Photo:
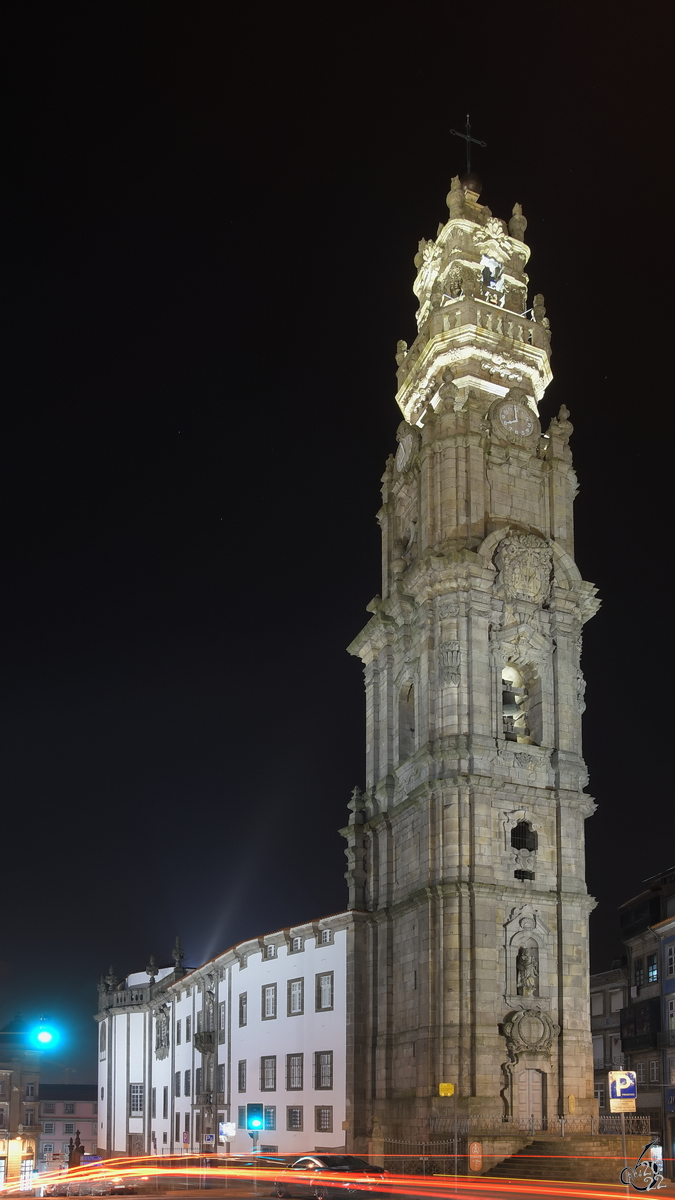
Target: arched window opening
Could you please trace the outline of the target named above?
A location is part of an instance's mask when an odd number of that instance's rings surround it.
[[[414,685],[407,682],[401,690],[399,697],[399,763],[409,757],[415,751],[415,706]]]
[[[537,847],[537,834],[532,828],[531,823],[521,819],[511,830],[511,844],[513,848],[520,850],[536,851]]]
[[[522,675],[518,669],[509,663],[502,669],[502,713],[503,735],[506,740],[514,742],[530,742],[530,731],[528,726],[527,715],[529,704],[529,694]]]

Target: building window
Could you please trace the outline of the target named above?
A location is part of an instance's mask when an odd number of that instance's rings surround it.
[[[262,1020],[276,1019],[277,1014],[277,984],[272,984],[263,986],[262,991]]]
[[[333,1051],[324,1051],[315,1053],[315,1088],[319,1090],[333,1089]]]
[[[175,1072],[174,1087],[174,1094],[176,1098],[180,1097],[181,1093],[181,1075],[180,1071]]]
[[[202,1091],[202,1067],[195,1068],[195,1098],[197,1103],[200,1103],[199,1095]]]
[[[637,1080],[637,1084],[645,1084],[645,1062],[640,1062],[635,1065]]]
[[[296,1015],[301,1015],[304,1011],[304,979],[300,978],[299,979],[289,980],[287,986],[287,1012],[289,1016]]]
[[[6,1129],[5,1120],[5,1112],[4,1108],[0,1108],[0,1129]],[[44,1127],[44,1132],[54,1133],[53,1124],[51,1129],[47,1130],[46,1123]],[[2,1186],[2,1179],[0,1179],[0,1186]]]
[[[598,1105],[599,1109],[605,1109],[605,1084],[594,1084],[594,1093],[595,1097],[598,1101]]]
[[[658,982],[658,965],[657,954],[655,953],[647,956],[646,962],[647,964],[647,984]]]
[[[163,1098],[162,1105],[162,1113],[163,1119],[167,1119],[169,1114],[169,1088],[165,1085],[162,1091]]]
[[[151,1117],[156,1119],[156,1087],[153,1087],[151,1091]]]
[[[176,1045],[180,1045],[182,1036],[182,1022],[180,1018],[176,1022],[176,1028],[175,1039]]]
[[[264,1130],[276,1130],[276,1106],[264,1106]]]
[[[195,1142],[199,1145],[201,1145],[201,1113],[196,1111],[195,1116]]]
[[[644,962],[643,958],[634,959],[634,982],[635,986],[644,986]]]
[[[623,990],[619,990],[610,992],[610,1011],[613,1013],[620,1012],[623,1007]]]
[[[92,1111],[94,1115],[98,1115],[98,1103],[93,1101],[92,1106]]]
[[[63,1131],[64,1135],[73,1134],[75,1133],[75,1127],[74,1122],[65,1122],[63,1126]]]
[[[537,834],[533,830],[530,821],[519,820],[511,831],[511,844],[513,848],[521,850],[537,851]]]
[[[43,1132],[46,1134],[53,1135],[55,1132],[55,1122],[45,1122],[43,1126]],[[4,1110],[0,1110],[0,1116],[4,1118]],[[0,1119],[0,1125],[4,1125],[4,1120]]]
[[[238,1063],[238,1092],[246,1092],[246,1060],[240,1060]]]
[[[287,1090],[303,1090],[303,1061],[304,1057],[302,1053],[287,1055]]]
[[[535,873],[527,870],[519,869],[514,872],[514,878],[520,881],[535,881]]]
[[[75,1104],[72,1102],[65,1102],[64,1105],[64,1114],[70,1115],[71,1114],[75,1115]]]
[[[597,992],[591,994],[591,1016],[601,1016],[604,1010],[603,1001],[603,992]]]
[[[333,986],[334,972],[330,972],[316,975],[316,1011],[328,1010],[333,1008]]]
[[[203,1011],[200,1009],[197,1013],[197,1018],[196,1031],[199,1033],[203,1031]]]
[[[224,1094],[225,1088],[225,1063],[220,1063],[217,1068],[217,1091],[222,1094]]]
[[[65,1159],[67,1160],[69,1153],[69,1142],[62,1142],[62,1153]]]
[[[43,1105],[43,1111],[46,1113],[55,1113],[55,1102],[45,1102]]]
[[[668,946],[667,951],[667,976],[671,977],[675,976],[675,943]]]
[[[668,1000],[668,1030],[675,1030],[675,998]]]
[[[399,764],[415,752],[415,695],[413,683],[407,682],[400,691],[398,708],[399,734]]]
[[[221,1044],[225,1042],[226,1025],[225,1010],[225,1003],[221,1002],[219,1005],[218,1014],[218,1019],[219,1043]]]
[[[187,1016],[185,1021],[185,1025],[186,1043],[191,1041],[192,1025],[192,1021],[191,1016]]]
[[[239,1129],[246,1129],[246,1105],[242,1105],[237,1108],[238,1116],[237,1125]]]
[[[144,1087],[143,1083],[132,1083],[130,1086],[130,1114],[133,1116],[143,1115]]]
[[[668,1061],[669,1082],[671,1085],[675,1084],[675,1057],[671,1057]]]
[[[302,1131],[303,1127],[303,1110],[302,1106],[287,1107],[287,1130],[292,1131]]]
[[[185,1070],[184,1075],[184,1085],[183,1092],[185,1097],[189,1097],[191,1093],[191,1070]]]
[[[650,1060],[649,1065],[649,1083],[659,1083],[659,1064],[658,1060]]]
[[[184,1131],[188,1136],[188,1142],[189,1144],[190,1126],[190,1114],[189,1112],[185,1114],[185,1120]]]
[[[180,1114],[179,1111],[175,1113],[174,1130],[174,1143],[180,1143],[181,1139]]]
[[[102,1062],[106,1057],[106,1026],[105,1021],[102,1021],[100,1025],[99,1036],[99,1058]]]
[[[102,1102],[104,1099],[104,1087],[101,1087],[100,1094],[100,1098]]]
[[[265,957],[268,959],[272,959],[276,957],[276,946],[272,944],[268,944],[265,949]]]
[[[530,731],[528,725],[527,713],[529,705],[529,696],[523,677],[519,670],[510,663],[502,669],[502,730],[505,740],[513,742],[530,742]]]
[[[166,1131],[165,1130],[162,1134],[162,1142],[163,1146],[168,1144],[168,1136]]]
[[[247,993],[245,992],[239,995],[239,1026],[242,1027],[247,1025]]]
[[[332,931],[328,929],[323,929],[321,933],[320,943],[323,945],[327,945],[332,943]]]
[[[30,1126],[34,1125],[34,1109],[28,1107],[25,1111],[24,1120],[25,1125]]]
[[[35,1096],[35,1083],[32,1081],[26,1083],[26,1090],[25,1095],[27,1099],[33,1099]]]
[[[265,1091],[276,1090],[276,1056],[264,1056],[261,1058],[260,1081],[260,1089]]]
[[[43,1143],[42,1148],[42,1154],[44,1158],[48,1154],[53,1154],[54,1147],[54,1143]]]
[[[304,947],[304,943],[303,938],[299,936],[296,936],[291,939],[290,949],[292,953],[303,951]]]
[[[315,1132],[333,1132],[333,1106],[319,1106],[315,1108]]]

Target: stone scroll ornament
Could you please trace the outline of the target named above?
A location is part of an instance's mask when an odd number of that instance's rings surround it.
[[[445,686],[458,686],[461,679],[461,649],[459,641],[453,640],[441,644],[439,648],[439,657],[441,684]]]
[[[503,1031],[510,1052],[516,1054],[525,1052],[542,1053],[550,1052],[553,1040],[560,1033],[560,1027],[552,1021],[549,1015],[536,1006],[510,1013],[504,1022]]]
[[[519,599],[541,604],[548,598],[550,587],[552,552],[550,547],[539,537],[529,534],[510,534],[499,543],[495,557],[495,563],[499,571],[499,586],[505,597],[511,600]]]

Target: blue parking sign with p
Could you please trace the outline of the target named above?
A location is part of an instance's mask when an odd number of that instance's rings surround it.
[[[636,1072],[623,1070],[609,1072],[609,1089],[610,1111],[615,1112],[635,1111],[637,1094],[637,1079]]]

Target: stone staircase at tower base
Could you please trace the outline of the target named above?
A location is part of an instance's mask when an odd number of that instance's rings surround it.
[[[621,1137],[616,1135],[591,1135],[573,1134],[563,1138],[544,1133],[537,1135],[523,1147],[481,1173],[486,1178],[605,1182],[619,1184],[621,1171],[624,1166]],[[650,1135],[628,1135],[626,1139],[627,1164],[632,1167],[650,1140]],[[498,1138],[489,1138],[490,1146],[483,1144],[484,1161],[487,1166],[487,1155],[499,1155]]]

